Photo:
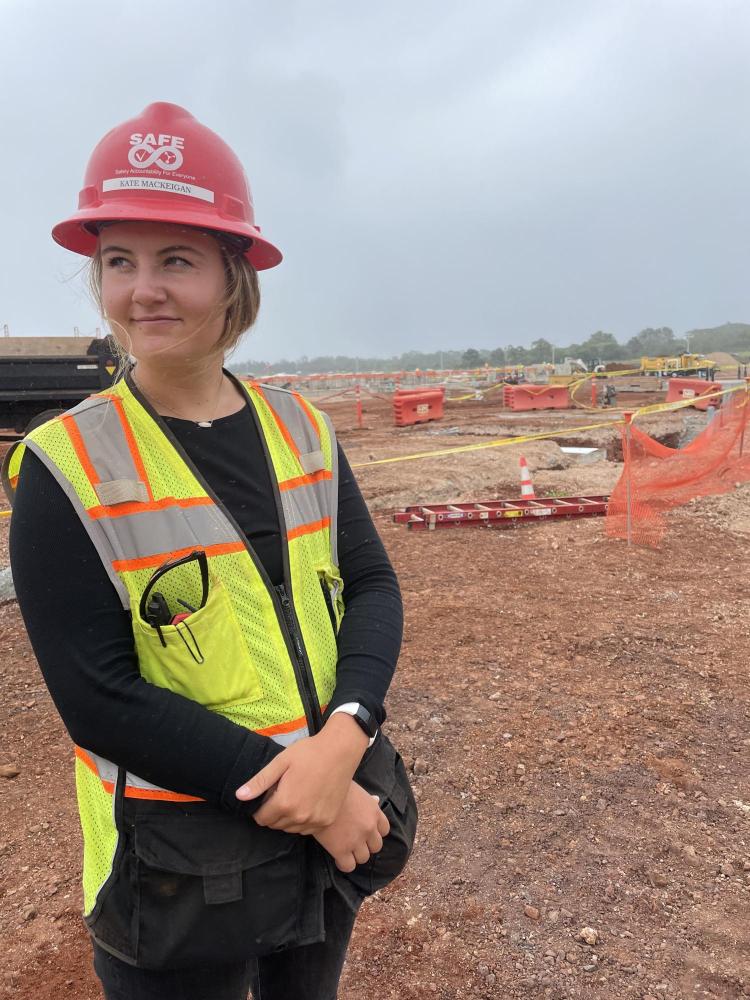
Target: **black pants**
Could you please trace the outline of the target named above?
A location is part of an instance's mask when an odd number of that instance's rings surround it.
[[[326,938],[324,942],[284,950],[268,956],[228,965],[223,964],[174,970],[155,971],[136,968],[114,957],[94,943],[94,968],[102,983],[106,1000],[246,1000],[250,990],[254,1000],[335,1000],[340,977],[355,918],[354,914],[335,889],[328,889],[325,895],[325,916]]]

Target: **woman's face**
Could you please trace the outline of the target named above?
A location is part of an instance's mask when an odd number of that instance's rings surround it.
[[[179,225],[139,222],[110,224],[101,231],[100,250],[102,262],[102,303],[115,335],[125,348],[140,361],[158,364],[193,363],[224,353],[216,346],[225,326],[225,310],[222,305],[226,284],[224,265],[219,243],[209,235]]]

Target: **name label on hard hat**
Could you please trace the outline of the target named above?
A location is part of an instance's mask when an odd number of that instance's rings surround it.
[[[129,189],[146,190],[187,196],[199,199],[210,203],[214,203],[214,192],[202,187],[164,178],[138,176],[136,177],[122,177],[105,179],[102,183],[102,191],[125,190]]]

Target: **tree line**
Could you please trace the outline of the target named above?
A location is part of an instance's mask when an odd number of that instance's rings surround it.
[[[536,339],[529,347],[511,344],[487,349],[471,347],[464,350],[410,351],[390,358],[340,355],[305,356],[295,359],[282,358],[272,363],[250,359],[229,364],[231,370],[264,374],[280,372],[310,374],[316,372],[398,371],[402,370],[478,368],[486,364],[494,367],[563,361],[565,357],[580,359],[589,365],[611,361],[635,360],[643,356],[671,356],[688,352],[705,354],[718,351],[731,353],[746,361],[750,353],[750,324],[727,323],[716,328],[692,330],[677,338],[670,327],[646,328],[622,345],[611,332],[597,331],[582,342],[559,346],[544,338]]]

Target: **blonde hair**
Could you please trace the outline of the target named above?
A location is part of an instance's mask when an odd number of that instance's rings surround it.
[[[217,344],[226,354],[236,346],[241,337],[256,321],[260,306],[260,288],[256,269],[249,262],[244,254],[247,243],[242,239],[215,231],[199,230],[216,239],[222,255],[226,280],[225,298],[219,304],[219,309],[225,309],[225,325]],[[89,261],[88,282],[90,293],[101,315],[105,316],[102,298],[102,261],[99,247]],[[126,347],[117,341],[120,355],[121,367],[127,364],[129,355]]]

